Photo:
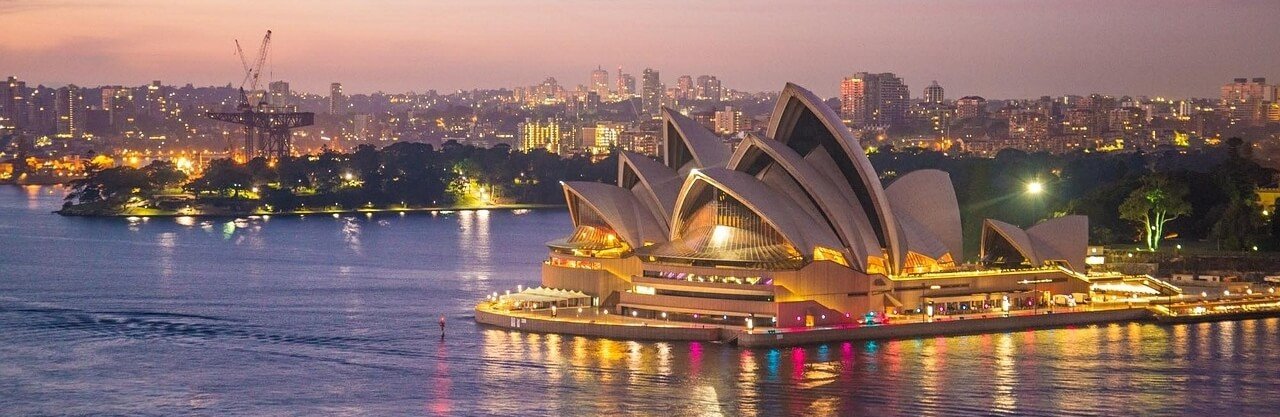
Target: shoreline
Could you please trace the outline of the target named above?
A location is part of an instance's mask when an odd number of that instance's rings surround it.
[[[454,211],[505,210],[541,210],[561,208],[567,207],[562,204],[495,204],[497,205],[463,206],[409,207],[405,208],[371,208],[312,210],[301,210],[270,212],[264,211],[236,212],[152,212],[134,213],[128,212],[106,213],[77,213],[58,210],[51,212],[66,217],[101,218],[127,218],[131,217],[148,218],[171,218],[182,217],[205,218],[236,218],[252,216],[294,216],[343,214],[422,213]]]
[[[731,343],[743,348],[762,348],[804,346],[837,342],[914,339],[1000,333],[1016,331],[1041,330],[1080,326],[1135,322],[1163,325],[1209,322],[1236,321],[1280,317],[1280,310],[1246,311],[1192,315],[1169,315],[1147,306],[1021,315],[1007,317],[951,318],[929,322],[916,322],[817,328],[760,328],[749,330],[742,327],[675,323],[623,317],[606,314],[568,317],[572,310],[563,308],[565,317],[554,317],[536,312],[500,311],[481,303],[474,306],[475,321],[483,326],[524,332],[568,335],[627,340],[662,341],[691,341]]]

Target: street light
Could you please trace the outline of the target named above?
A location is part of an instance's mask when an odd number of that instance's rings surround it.
[[[1026,192],[1030,194],[1041,194],[1044,190],[1044,184],[1038,180],[1034,180],[1026,185]]]

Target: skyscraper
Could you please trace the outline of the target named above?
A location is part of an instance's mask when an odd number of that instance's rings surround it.
[[[861,72],[845,78],[841,84],[841,115],[856,126],[895,125],[904,122],[909,101],[908,87],[894,73],[884,73],[876,74]]]
[[[132,90],[121,86],[103,86],[101,89],[101,108],[107,112],[107,123],[112,131],[118,131],[124,123],[130,108],[133,101]]]
[[[642,77],[642,106],[643,112],[650,115],[654,115],[658,114],[661,106],[661,102],[664,94],[664,89],[660,81],[659,71],[647,67],[643,72]]]
[[[924,101],[928,103],[933,103],[938,104],[943,102],[945,98],[944,94],[944,90],[935,79],[924,91]]]
[[[723,92],[720,81],[714,76],[708,75],[703,75],[698,77],[696,85],[696,97],[703,100],[718,101],[722,101],[723,97]]]
[[[591,72],[590,81],[590,91],[595,92],[600,97],[608,97],[610,93],[609,84],[609,73],[601,67],[599,67]]]
[[[344,113],[346,109],[345,98],[343,94],[342,84],[337,82],[331,83],[329,99],[329,114],[337,114]]]
[[[25,82],[17,80],[16,77],[10,76],[4,86],[3,96],[0,99],[0,116],[9,120],[9,125],[14,127],[20,129],[26,125],[27,113],[26,87]]]
[[[683,100],[687,100],[695,98],[697,96],[694,85],[693,78],[688,75],[683,75],[678,78],[677,85],[677,98]]]
[[[160,118],[168,111],[167,106],[167,100],[164,93],[164,86],[160,80],[154,80],[152,83],[146,86],[145,100],[146,114],[152,117]]]
[[[619,96],[624,99],[629,99],[633,97],[637,90],[637,85],[635,77],[631,74],[622,74],[622,91],[619,92]]]
[[[618,66],[617,71],[617,80],[616,91],[619,99],[626,99],[630,93],[635,90],[632,88],[628,88],[625,82],[625,78],[629,75],[623,73],[622,66]]]
[[[81,89],[73,84],[57,90],[55,98],[56,132],[58,137],[74,139],[83,137],[85,125],[85,109]]]

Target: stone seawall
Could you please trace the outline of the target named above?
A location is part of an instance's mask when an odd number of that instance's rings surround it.
[[[789,332],[758,332],[752,333],[740,332],[737,336],[738,345],[745,347],[774,347],[846,341],[898,339],[976,334],[1061,327],[1112,322],[1145,321],[1153,319],[1153,314],[1145,308],[1049,314],[1003,318],[970,319],[924,323],[894,324],[889,325],[838,329],[820,329]]]
[[[539,333],[550,333],[619,339],[632,340],[693,341],[716,341],[721,339],[721,329],[713,327],[706,328],[624,324],[597,323],[561,320],[553,320],[515,315],[508,315],[477,308],[475,312],[477,322],[484,324],[508,329]]]

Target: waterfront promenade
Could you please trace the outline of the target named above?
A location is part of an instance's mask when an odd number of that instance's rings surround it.
[[[219,218],[257,216],[287,216],[365,214],[422,213],[476,210],[525,210],[563,208],[564,204],[490,204],[486,205],[427,206],[363,207],[352,208],[338,207],[321,207],[282,211],[253,210],[247,211],[227,210],[214,208],[196,209],[164,210],[148,208],[128,208],[111,214],[84,214],[59,210],[55,213],[70,216],[128,218],[133,217],[145,218],[150,217],[160,218],[177,217]]]
[[[476,321],[481,324],[534,333],[550,333],[633,340],[715,341],[735,343],[743,347],[770,347],[803,345],[842,341],[902,339],[989,333],[1137,321],[1169,322],[1218,321],[1280,316],[1280,297],[1273,294],[1251,294],[1217,298],[1189,296],[1132,299],[1072,307],[1057,306],[1008,312],[980,313],[927,317],[920,315],[894,316],[885,324],[806,327],[757,327],[750,329],[740,326],[688,323],[630,317],[591,307],[558,309],[554,314],[550,309],[532,310],[505,310],[488,301],[475,306]]]

